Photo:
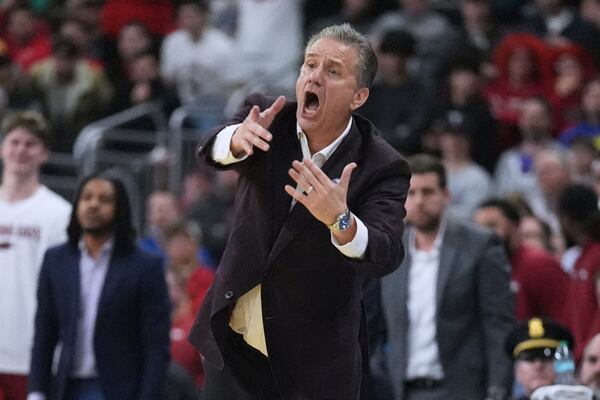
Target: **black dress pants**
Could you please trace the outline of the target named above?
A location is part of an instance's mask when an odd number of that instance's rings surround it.
[[[246,343],[242,336],[230,329],[227,349],[222,349],[225,363],[223,370],[218,370],[208,362],[204,362],[205,378],[201,398],[203,400],[281,400],[276,387],[271,371],[268,359],[259,351]]]

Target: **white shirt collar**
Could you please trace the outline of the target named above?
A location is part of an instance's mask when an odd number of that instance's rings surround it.
[[[106,254],[111,253],[114,247],[114,237],[112,237],[108,240],[102,245],[100,253],[102,254]],[[80,238],[78,245],[79,250],[87,255],[89,255],[90,254],[84,241],[83,238]]]
[[[342,141],[349,133],[352,125],[353,119],[351,116],[346,127],[342,133],[330,144],[313,155],[309,153],[308,142],[305,134],[302,129],[298,123],[296,125],[298,138],[300,142],[304,159],[305,158],[311,158],[314,160],[318,154],[322,155],[321,157],[326,161],[333,153],[339,146]]]

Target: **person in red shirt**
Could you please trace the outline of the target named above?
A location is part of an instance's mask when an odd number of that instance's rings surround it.
[[[598,207],[598,197],[592,188],[582,184],[573,184],[566,187],[559,196],[559,217],[562,229],[570,240],[581,247],[581,254],[576,260],[571,275],[566,311],[568,318],[568,325],[575,337],[575,354],[577,361],[581,358],[583,347],[595,332],[594,328],[600,323],[600,309],[596,296],[595,278],[600,270],[600,211]]]
[[[541,249],[523,243],[518,233],[520,218],[518,211],[509,201],[502,199],[489,199],[480,205],[474,216],[475,222],[492,229],[503,241],[510,258],[512,269],[512,279],[511,286],[516,296],[516,317],[518,321],[524,321],[535,316],[546,317],[558,322],[565,322],[564,305],[568,291],[569,278],[551,254]]]
[[[202,386],[204,379],[204,371],[202,365],[202,358],[200,354],[187,339],[199,308],[214,278],[214,271],[198,263],[197,256],[200,243],[200,229],[192,222],[180,221],[168,226],[165,231],[165,248],[169,263],[167,274],[167,280],[172,303],[171,348],[172,359],[187,370],[193,377],[198,387]]]
[[[34,13],[29,7],[19,5],[9,9],[5,18],[5,25],[2,29],[2,40],[6,43],[8,56],[22,69],[26,71],[35,63],[51,55],[52,51],[52,46],[50,32],[49,28],[45,22],[39,21]]]

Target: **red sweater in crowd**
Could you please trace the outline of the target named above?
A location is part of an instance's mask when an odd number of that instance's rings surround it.
[[[569,276],[562,269],[557,261],[548,253],[540,249],[525,245],[520,245],[511,256],[512,272],[512,284],[516,294],[516,315],[518,321],[527,320],[535,316],[540,317],[547,317],[559,323],[566,323],[564,312],[565,302],[567,298],[569,286]]]
[[[568,325],[575,338],[575,355],[577,360],[581,359],[584,346],[594,333],[593,327],[598,325],[600,317],[598,302],[595,289],[595,276],[600,270],[600,242],[589,242],[583,247],[582,252],[575,264],[571,277],[569,295],[567,309]]]

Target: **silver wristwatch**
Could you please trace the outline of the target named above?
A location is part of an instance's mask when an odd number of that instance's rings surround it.
[[[333,231],[340,232],[342,232],[348,229],[351,225],[351,218],[352,216],[348,208],[345,211],[336,217],[336,221],[333,224],[329,225],[329,229]]]

